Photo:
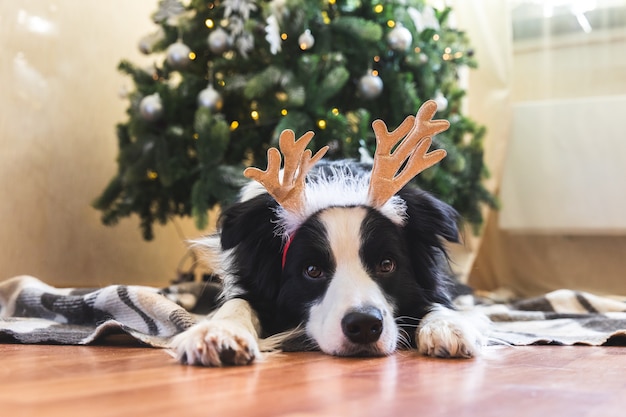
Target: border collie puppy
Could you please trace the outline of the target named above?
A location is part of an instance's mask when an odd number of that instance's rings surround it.
[[[428,151],[433,136],[449,127],[445,120],[431,120],[437,106],[430,101],[425,103],[415,117],[410,116],[392,133],[381,120],[373,122],[377,147],[371,172],[360,164],[341,162],[316,164],[325,152],[325,147],[314,156],[306,147],[313,135],[311,131],[296,141],[292,131],[285,130],[278,141],[285,161],[281,170],[281,153],[273,147],[268,153],[268,170],[248,168],[244,174],[254,180],[244,187],[241,200],[222,213],[217,234],[194,242],[207,253],[208,263],[224,282],[221,306],[207,318],[174,338],[171,345],[181,363],[212,366],[249,364],[270,346],[285,346],[295,339],[305,339],[305,348],[317,348],[327,354],[341,356],[379,356],[392,354],[399,348],[414,348],[428,356],[469,358],[477,354],[483,342],[480,322],[454,310],[449,292],[449,266],[443,240],[458,242],[458,215],[454,209],[425,192],[405,185],[418,173],[440,161],[446,155],[444,150]]]

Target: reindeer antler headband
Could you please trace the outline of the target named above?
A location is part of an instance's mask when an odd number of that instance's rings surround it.
[[[449,122],[445,120],[432,120],[437,110],[437,104],[432,100],[424,103],[415,116],[408,116],[398,128],[389,132],[385,123],[381,120],[375,120],[372,124],[376,139],[376,147],[373,166],[366,196],[361,196],[358,203],[371,206],[382,210],[398,191],[419,173],[441,161],[446,155],[446,150],[440,149],[428,152],[433,136],[449,128]],[[279,137],[279,150],[275,148],[268,149],[268,166],[265,171],[255,168],[246,168],[244,175],[259,182],[288,214],[302,220],[308,218],[306,195],[305,178],[308,172],[327,152],[328,146],[323,147],[314,156],[306,147],[313,138],[313,132],[307,132],[296,140],[293,130],[284,130]],[[281,178],[281,151],[284,156],[284,167]],[[286,227],[288,232],[296,227]],[[330,201],[329,206],[342,204],[334,204]]]

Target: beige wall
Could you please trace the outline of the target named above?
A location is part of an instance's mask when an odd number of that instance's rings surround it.
[[[116,71],[120,58],[128,58],[135,62],[148,59],[137,52],[138,39],[155,28],[149,18],[158,1],[125,1],[22,0],[0,2],[0,44],[3,50],[0,65],[0,199],[0,280],[19,274],[35,275],[55,285],[102,285],[110,283],[162,284],[174,277],[176,266],[186,249],[173,224],[156,230],[156,239],[149,243],[142,241],[136,217],[122,221],[111,229],[100,224],[99,212],[90,207],[90,203],[103,189],[115,171],[117,150],[114,124],[125,119],[126,101],[119,97],[121,86],[132,87],[132,82]],[[191,238],[197,233],[189,222],[180,222],[183,233]]]

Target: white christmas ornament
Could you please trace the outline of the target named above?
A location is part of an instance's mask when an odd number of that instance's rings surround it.
[[[439,30],[440,29],[440,25],[435,13],[435,8],[426,6],[424,9],[423,14],[424,24],[426,28],[430,28],[435,30]]]
[[[154,14],[153,18],[156,23],[160,23],[166,21],[168,25],[173,26],[178,26],[178,19],[185,11],[185,6],[181,4],[181,2],[177,0],[164,0],[159,2],[159,10]]]
[[[315,40],[309,29],[307,29],[299,36],[298,40],[298,44],[302,50],[307,50],[313,47],[315,43]]]
[[[216,54],[220,54],[224,52],[230,48],[230,39],[228,33],[222,29],[218,28],[209,35],[207,40],[209,48],[212,52]]]
[[[278,19],[282,21],[282,17],[288,15],[289,13],[289,9],[287,4],[287,0],[272,0],[269,5],[270,6],[271,14],[275,16],[277,16]]]
[[[441,91],[437,91],[436,95],[434,99],[434,100],[437,105],[437,111],[442,111],[446,110],[448,106],[448,102],[447,98],[443,95]]]
[[[209,85],[208,87],[202,90],[199,94],[197,99],[198,105],[209,109],[215,111],[220,111],[223,105],[223,100],[221,96],[218,91],[214,89],[212,85]]]
[[[189,55],[191,51],[189,47],[183,43],[178,41],[169,46],[166,51],[166,59],[168,64],[175,69],[179,70],[186,68],[190,61]]]
[[[236,38],[235,45],[237,49],[242,56],[247,59],[248,57],[248,53],[254,49],[254,36],[249,32],[245,32]]]
[[[383,87],[383,82],[381,78],[376,75],[371,74],[367,74],[360,78],[358,85],[358,91],[361,96],[366,99],[373,99],[377,97],[382,93]]]
[[[163,112],[163,107],[161,99],[158,93],[154,93],[154,94],[146,96],[141,100],[139,107],[140,113],[143,118],[148,121],[156,121],[162,116]]]
[[[407,11],[418,33],[422,32],[426,29],[430,29],[439,30],[440,26],[435,14],[435,12],[433,8],[429,6],[425,6],[422,12],[413,7],[409,7]]]
[[[281,51],[281,42],[278,18],[273,14],[266,19],[267,26],[266,24],[265,30],[266,34],[265,39],[269,43],[270,47],[270,52],[274,55]]]
[[[257,7],[254,0],[223,0],[224,12],[224,17],[228,18],[234,13],[240,14],[243,20],[248,20],[250,16],[251,12],[256,11]]]
[[[389,46],[392,50],[399,51],[405,51],[411,46],[413,39],[411,31],[399,23],[398,25],[388,33],[387,38],[387,42]]]

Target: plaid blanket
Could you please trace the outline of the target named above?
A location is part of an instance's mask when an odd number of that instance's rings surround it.
[[[191,326],[214,308],[221,285],[214,282],[203,283],[197,282],[179,283],[162,289],[140,286],[114,285],[96,289],[58,289],[30,276],[19,276],[0,283],[0,343],[88,344],[104,340],[111,335],[124,334],[139,342],[156,347],[165,347],[171,337]],[[626,302],[615,298],[601,297],[583,292],[568,290],[558,290],[536,298],[495,303],[490,295],[463,295],[457,300],[459,308],[486,314],[492,322],[489,338],[491,343],[516,345],[545,344],[626,345]]]

